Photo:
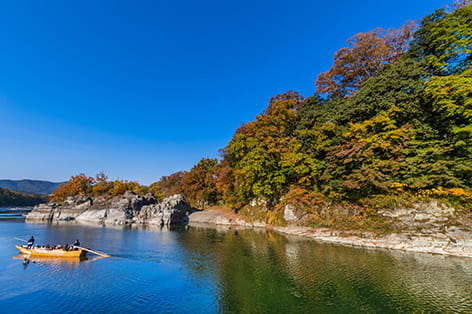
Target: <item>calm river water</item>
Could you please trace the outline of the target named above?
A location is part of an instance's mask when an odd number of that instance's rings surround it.
[[[89,312],[114,313],[145,312],[168,313],[324,313],[328,312],[345,313],[367,312],[371,313],[422,312],[472,312],[472,259],[448,257],[378,250],[366,250],[319,243],[298,238],[289,238],[272,232],[248,230],[223,230],[201,227],[183,227],[170,230],[158,228],[142,229],[108,228],[70,223],[60,224],[31,224],[8,212],[0,211],[0,312],[5,313],[38,313]],[[32,260],[28,262],[14,258],[18,253],[14,246],[17,242],[13,237],[26,238],[35,235],[38,243],[70,243],[77,238],[85,246],[108,252],[113,257],[76,262],[55,260]]]

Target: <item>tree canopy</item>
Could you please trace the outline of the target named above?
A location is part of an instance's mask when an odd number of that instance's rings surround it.
[[[410,21],[399,29],[379,29],[357,34],[348,40],[348,46],[335,53],[333,66],[318,76],[316,94],[306,98],[293,90],[271,97],[265,110],[252,121],[240,126],[221,153],[220,159],[204,158],[188,171],[181,171],[164,177],[147,187],[131,182],[117,180],[109,182],[102,173],[93,178],[82,174],[74,177],[53,194],[53,199],[61,200],[72,194],[120,194],[126,191],[151,192],[160,197],[178,193],[183,194],[194,204],[201,207],[218,203],[240,210],[250,205],[275,209],[288,202],[302,202],[304,207],[329,202],[342,202],[355,203],[368,196],[405,194],[416,196],[433,195],[451,198],[469,206],[472,202],[472,5],[469,0],[461,0],[454,3],[449,10],[441,9],[423,18],[419,24]]]
[[[387,31],[380,28],[375,29],[365,33],[359,33],[348,39],[347,43],[350,47],[343,48],[336,52],[334,56],[334,63],[329,71],[319,74],[316,84],[318,93],[325,94],[330,97],[345,96],[349,96],[359,89],[362,83],[368,79],[375,76],[384,64],[396,61],[406,50],[413,33],[416,23],[410,22],[397,29],[391,29]]]

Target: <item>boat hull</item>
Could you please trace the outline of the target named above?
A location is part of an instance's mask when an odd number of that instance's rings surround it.
[[[73,251],[66,251],[58,249],[52,249],[52,250],[40,248],[33,248],[29,249],[25,247],[18,245],[16,247],[22,254],[31,255],[29,256],[48,257],[64,257],[68,258],[75,257],[82,257],[86,255],[86,251],[80,249]]]

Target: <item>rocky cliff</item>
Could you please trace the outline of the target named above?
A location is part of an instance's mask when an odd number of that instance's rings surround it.
[[[131,192],[127,192],[122,196],[110,198],[102,197],[92,197],[80,196],[68,198],[62,205],[54,202],[38,205],[26,216],[26,220],[30,222],[46,222],[69,221],[73,220],[84,221],[106,224],[131,224],[135,223],[142,224],[164,225],[181,224],[188,222],[188,215],[192,212],[192,208],[182,195],[176,195],[166,198],[162,202],[158,202],[153,196],[140,196]]]
[[[243,228],[264,227],[289,235],[310,238],[316,240],[350,246],[373,248],[392,249],[413,252],[429,253],[467,257],[472,257],[472,221],[469,215],[458,213],[456,209],[431,200],[431,202],[419,203],[406,207],[379,211],[379,215],[391,219],[391,223],[397,225],[401,232],[381,234],[359,230],[337,230],[326,228],[315,228],[303,226],[303,213],[294,206],[285,206],[284,217],[287,225],[274,227],[261,221],[250,221],[246,218],[224,210],[210,210],[192,213],[189,218],[190,225],[212,224],[222,226]]]

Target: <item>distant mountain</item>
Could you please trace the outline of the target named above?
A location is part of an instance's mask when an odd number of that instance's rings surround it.
[[[59,185],[66,182],[57,183],[46,181],[24,179],[26,180],[10,180],[4,179],[6,180],[0,180],[0,188],[8,189],[14,191],[31,194],[47,195],[52,193],[53,191],[57,189]]]
[[[18,192],[0,188],[0,207],[7,206],[33,206],[41,203],[45,203],[47,200],[47,196],[35,195],[31,195],[20,193]]]

